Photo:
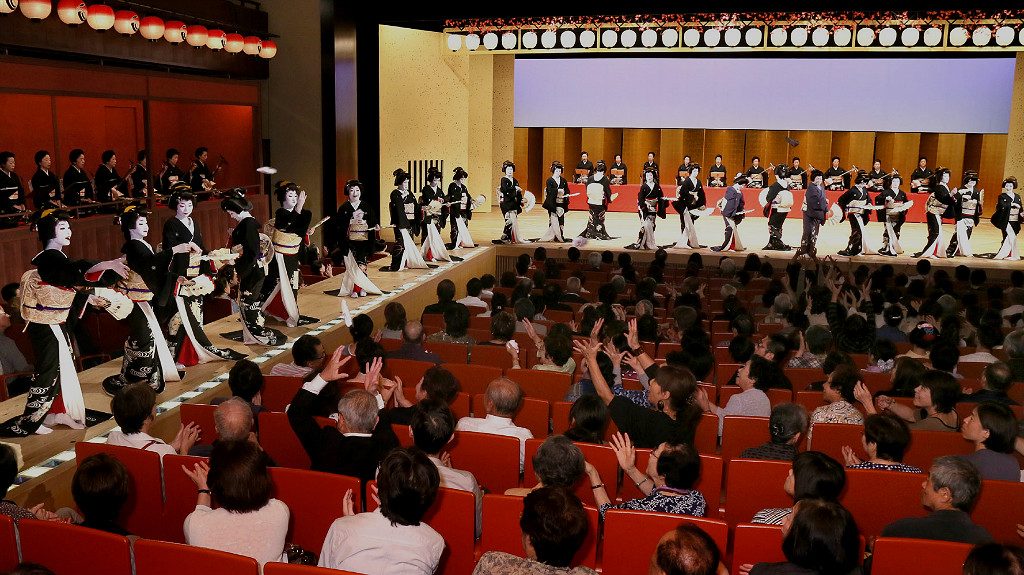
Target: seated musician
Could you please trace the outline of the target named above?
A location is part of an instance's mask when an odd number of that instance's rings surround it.
[[[882,169],[880,160],[876,158],[873,163],[871,171],[868,172],[869,181],[866,187],[870,192],[882,192],[885,188],[885,181],[889,174],[886,174]]]
[[[709,172],[709,176],[707,182],[707,187],[726,187],[726,182],[727,168],[722,163],[723,158],[721,154],[715,155],[715,163],[708,168]]]
[[[795,156],[792,160],[792,166],[790,170],[790,189],[805,189],[807,184],[806,179],[807,175],[805,169],[801,167],[801,162],[800,158]]]
[[[683,181],[687,180],[690,176],[690,168],[692,163],[690,155],[684,155],[681,163],[678,168],[676,183],[677,186],[681,185]]]
[[[647,160],[642,169],[645,171],[649,170],[654,172],[655,177],[655,181],[659,181],[659,167],[655,160],[656,156],[655,152],[651,151],[647,155]]]
[[[761,188],[765,187],[767,177],[766,170],[760,164],[760,160],[759,156],[754,156],[752,159],[752,166],[743,174],[749,179],[747,186],[751,188]]]
[[[588,178],[594,170],[594,164],[589,159],[587,151],[583,151],[581,154],[581,158],[576,167],[576,171],[575,182],[585,184]]]
[[[611,176],[610,181],[611,185],[627,185],[627,166],[623,163],[621,154],[616,154],[614,157],[614,161],[610,169]]]
[[[911,193],[924,194],[930,193],[931,189],[931,180],[933,176],[933,171],[927,167],[927,157],[920,156],[918,166],[911,175]]]
[[[834,156],[831,160],[831,166],[824,174],[824,179],[825,189],[829,191],[847,191],[850,187],[850,174],[840,166],[840,156]]]

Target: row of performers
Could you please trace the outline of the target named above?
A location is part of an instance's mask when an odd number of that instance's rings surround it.
[[[116,221],[124,235],[121,258],[100,262],[71,259],[65,252],[72,239],[71,219],[66,211],[47,209],[35,213],[32,220],[44,249],[32,259],[34,267],[21,278],[21,310],[35,357],[35,371],[23,414],[0,424],[0,435],[15,436],[49,433],[52,424],[81,428],[99,421],[97,415],[86,410],[72,355],[70,335],[86,304],[101,308],[130,327],[120,373],[104,379],[102,387],[111,396],[126,385],[144,382],[161,392],[166,381],[179,381],[186,366],[222,359],[235,361],[247,355],[214,346],[203,329],[203,298],[214,292],[215,267],[237,287],[237,300],[242,330],[222,335],[249,345],[279,345],[287,340],[280,331],[265,326],[265,312],[293,326],[319,321],[299,314],[296,299],[299,282],[299,251],[309,230],[311,213],[304,209],[305,193],[291,182],[278,182],[275,191],[281,206],[276,212],[271,237],[261,234],[261,224],[251,215],[252,205],[241,190],[231,190],[221,201],[221,207],[234,222],[229,248],[207,249],[199,227],[191,215],[197,200],[186,182],[172,184],[167,204],[174,214],[164,225],[161,244],[155,247],[149,242],[149,212],[136,205],[124,207]]]
[[[815,254],[818,229],[830,216],[835,221],[847,220],[851,228],[850,244],[839,255],[877,254],[895,256],[903,253],[899,233],[912,202],[901,188],[903,178],[896,172],[884,175],[884,189],[873,200],[868,192],[873,177],[863,170],[856,174],[853,186],[837,199],[836,205],[830,208],[825,195],[825,175],[815,169],[810,174],[811,184],[804,195],[803,216],[804,227],[799,252]],[[950,170],[940,167],[926,182],[931,191],[927,198],[928,244],[916,257],[974,256],[968,239],[981,220],[984,190],[977,190],[978,176],[974,171],[965,172],[961,189],[949,189]],[[680,215],[681,236],[674,248],[700,248],[695,225],[696,220],[713,212],[707,205],[698,164],[691,164],[688,177],[677,186],[675,198],[666,198],[653,170],[645,170],[637,201],[641,225],[637,241],[626,247],[632,249],[658,249],[654,235],[657,218],[665,218],[669,201]],[[782,228],[793,205],[789,167],[779,166],[774,169],[775,182],[760,195],[764,216],[768,218],[769,242],[763,249],[785,251],[793,249],[782,241]],[[1021,198],[1016,192],[1017,182],[1013,177],[1005,179],[991,222],[1002,232],[1003,240],[995,259],[1019,259],[1016,237],[1020,230]],[[600,160],[587,180],[588,224],[579,237],[590,239],[610,239],[604,224],[608,204],[614,199],[604,163]],[[742,188],[750,185],[749,175],[738,173],[718,206],[725,222],[725,239],[714,251],[744,249],[738,233],[738,225],[751,210],[745,210]],[[562,177],[563,165],[556,161],[551,166],[551,177],[547,180],[544,205],[549,214],[549,229],[540,241],[564,241],[564,213],[568,211],[570,194],[567,181]],[[505,161],[500,187],[501,207],[507,223],[499,243],[519,243],[517,217],[522,211],[523,192],[514,176],[514,164]],[[881,249],[876,248],[863,231],[873,210],[884,227]],[[956,232],[944,246],[942,222],[945,218],[954,222]]]
[[[860,171],[855,164],[849,169],[842,168],[840,156],[834,156],[828,169],[823,172],[823,187],[830,191],[848,190],[851,186],[851,181]],[[770,173],[775,167],[772,163],[766,168],[762,166],[759,156],[753,156],[750,166],[742,173],[747,179],[746,187],[755,188],[767,187]],[[911,175],[910,193],[929,193],[931,180],[935,174],[928,167],[928,158],[921,156],[917,167]],[[805,189],[807,185],[806,177],[816,169],[811,164],[808,169],[802,168],[800,157],[793,157],[789,169],[789,189]],[[709,167],[705,185],[709,187],[726,187],[728,170],[723,163],[723,155],[715,155],[715,163]],[[881,160],[875,159],[871,170],[867,172],[869,180],[867,187],[870,191],[881,192],[885,186],[885,179],[897,171],[887,172],[883,170]],[[628,181],[628,168],[622,161],[622,154],[615,154],[613,163],[607,171],[611,185],[625,185]],[[596,169],[587,152],[583,151],[575,170],[575,183],[585,184]],[[690,177],[692,166],[700,166],[692,162],[690,155],[684,155],[675,177],[677,187]],[[648,153],[647,161],[643,166],[643,172],[652,171],[656,181],[660,181],[660,170],[654,151]]]
[[[3,217],[29,214],[25,198],[31,196],[36,210],[73,208],[90,204],[105,204],[128,198],[147,198],[151,189],[146,150],[139,151],[134,162],[130,161],[128,171],[122,176],[117,169],[118,159],[113,149],[101,153],[101,163],[91,176],[87,170],[85,152],[80,149],[73,149],[68,156],[69,165],[60,179],[53,170],[53,159],[47,150],[37,151],[34,158],[37,169],[29,180],[27,191],[16,171],[16,156],[10,151],[0,152],[0,227],[8,228],[18,225],[17,217]],[[214,178],[223,166],[223,159],[214,169],[208,166],[208,148],[200,147],[195,152],[195,157],[187,173],[178,168],[180,153],[174,148],[167,150],[165,163],[153,183],[153,188],[168,193],[177,182],[188,183],[194,191],[212,191],[216,185]]]

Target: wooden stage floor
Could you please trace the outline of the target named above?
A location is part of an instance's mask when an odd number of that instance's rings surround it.
[[[368,313],[378,327],[383,325],[383,308],[390,300],[404,304],[410,317],[418,317],[424,306],[435,301],[435,288],[440,279],[453,279],[462,298],[467,279],[511,268],[516,255],[534,250],[535,245],[494,247],[489,241],[500,236],[503,222],[500,212],[478,213],[471,222],[471,232],[479,245],[476,249],[454,251],[466,261],[443,265],[433,269],[388,273],[378,270],[390,260],[379,260],[370,265],[370,277],[382,289],[392,293],[368,298],[345,298],[353,314]],[[69,483],[74,470],[73,451],[75,441],[101,441],[116,425],[112,420],[79,432],[58,426],[50,435],[4,440],[19,445],[25,465],[20,485],[11,490],[9,497],[21,504],[45,503],[48,508],[70,504]],[[275,322],[268,323],[286,333],[291,341],[277,348],[249,347],[223,339],[219,334],[238,329],[238,319],[233,316],[206,325],[213,344],[247,352],[267,373],[274,363],[291,361],[290,342],[303,333],[317,333],[329,350],[350,340],[340,320],[341,299],[322,292],[339,287],[340,276],[302,289],[298,301],[303,314],[321,318],[321,324],[289,329]],[[205,403],[214,397],[227,395],[226,378],[232,363],[221,361],[192,367],[182,382],[169,383],[159,398],[159,412],[152,434],[170,440],[181,423],[177,407],[183,402]],[[636,239],[639,218],[630,213],[608,213],[606,223],[615,240],[589,241],[583,250],[621,250]],[[88,408],[109,412],[109,397],[102,392],[100,381],[120,369],[120,358],[79,374]],[[749,252],[729,256],[740,258],[752,252],[780,261],[791,259],[791,252],[764,252],[758,249],[768,241],[765,218],[748,218],[740,227]],[[1007,275],[1010,269],[1024,269],[1024,263],[962,258],[933,260],[934,266],[947,267],[963,264],[991,269],[990,282]],[[822,227],[818,242],[820,256],[834,254],[847,245],[848,225]],[[1000,240],[999,232],[985,221],[971,240],[976,253],[995,252]],[[698,234],[702,243],[714,245],[722,240],[723,223],[719,215],[698,220]],[[539,207],[519,220],[524,237],[540,237],[547,227],[546,213]],[[921,249],[926,239],[926,224],[906,224],[903,229],[904,245],[911,251]],[[679,234],[677,216],[658,221],[657,237],[659,245],[673,244]],[[862,256],[851,258],[853,262],[889,262],[900,268],[912,266],[916,260],[907,255],[897,258]],[[572,238],[586,226],[587,213],[571,211],[566,218],[566,233]],[[0,417],[5,419],[22,413],[25,395],[0,403]],[[794,220],[785,222],[784,240],[791,245],[799,244],[800,221]],[[693,250],[670,249],[670,263],[682,264]],[[883,227],[876,221],[868,225],[868,233],[879,239]],[[571,245],[547,243],[556,258]],[[637,262],[649,261],[653,252],[635,252]],[[722,255],[705,248],[697,251],[708,258]],[[945,226],[947,235],[952,232],[952,226]]]

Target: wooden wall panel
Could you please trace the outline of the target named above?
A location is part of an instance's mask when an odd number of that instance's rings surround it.
[[[887,173],[895,169],[906,178],[910,175],[916,167],[920,150],[922,133],[905,133],[877,132],[875,146],[875,157],[881,159],[883,168]]]
[[[789,156],[790,164],[793,157],[797,156],[801,158],[801,166],[809,171],[811,166],[823,171],[827,169],[831,154],[832,133],[828,131],[790,131],[789,137],[798,142],[798,147],[789,147]]]
[[[581,141],[581,149],[588,151],[591,161],[596,164],[599,160],[605,160],[609,167],[614,161],[614,155],[621,152],[622,128],[582,128]]]
[[[938,134],[936,154],[936,159],[929,162],[937,166],[941,165],[950,169],[951,173],[951,181],[954,186],[959,186],[962,179],[963,164],[966,140],[966,134],[954,134],[945,133]]]
[[[732,177],[738,172],[745,170],[747,166],[747,161],[744,153],[745,133],[741,130],[715,130],[707,129],[705,133],[705,145],[704,149],[705,163],[705,173],[707,173],[707,168],[714,164],[714,156],[720,153],[723,157],[723,164],[728,170],[728,183],[732,182]]]
[[[549,166],[551,162],[556,160],[560,161],[566,166],[566,170],[571,173],[575,166],[579,161],[582,148],[582,131],[578,128],[543,128],[542,165]]]
[[[543,128],[514,128],[514,147],[513,160],[516,165],[517,178],[531,191],[542,189],[547,173],[547,167],[543,162]]]
[[[972,169],[979,172],[979,189],[985,190],[983,217],[987,217],[993,213],[997,198],[1000,192],[1005,165],[1007,134],[967,134],[965,140],[965,149],[963,165],[963,170]]]
[[[875,132],[852,132],[850,135],[849,149],[847,153],[849,159],[845,162],[855,164],[858,168],[870,171],[874,159],[875,139]]]
[[[682,162],[683,155],[687,153],[692,154],[686,144],[686,130],[682,129],[662,129],[660,132],[660,140],[659,165],[661,168],[661,178],[663,182],[674,182],[677,173],[677,169]]]
[[[658,155],[655,159],[664,174],[666,169],[673,170],[678,164],[667,167],[673,160],[667,159],[659,152],[660,146],[661,132],[657,129],[636,129],[628,128],[623,130],[623,152],[624,160],[630,172],[630,179],[635,183],[642,174],[642,166],[646,161],[648,152],[653,151]]]
[[[922,133],[921,136],[919,151],[919,157],[925,157],[928,161],[928,167],[934,170],[939,165],[936,160],[938,145],[938,140],[939,134],[933,133]],[[915,158],[912,165],[911,170],[916,169],[918,158]]]
[[[744,162],[742,168],[744,170],[751,165],[753,156],[758,156],[761,161],[761,165],[767,167],[769,161],[767,144],[768,132],[763,130],[746,130],[744,142]]]

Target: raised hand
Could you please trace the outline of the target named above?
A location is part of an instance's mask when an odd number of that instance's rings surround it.
[[[855,453],[853,449],[849,446],[844,445],[842,448],[842,452],[845,462],[846,466],[856,465],[862,463],[862,461]]]
[[[329,382],[347,378],[348,374],[342,368],[347,364],[351,356],[343,356],[344,347],[340,345],[333,353],[327,363],[321,371],[320,375],[324,380]]]
[[[191,471],[183,465],[181,467],[183,471],[196,485],[198,489],[208,489],[207,479],[209,471],[209,464],[205,461],[200,461],[196,463]]]
[[[345,494],[343,500],[343,516],[347,517],[350,516],[356,515],[354,503],[354,494],[352,489],[348,489]]]
[[[634,445],[628,435],[617,432],[611,438],[611,446],[615,454],[620,467],[627,472],[636,468],[636,454]]]

